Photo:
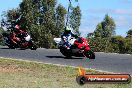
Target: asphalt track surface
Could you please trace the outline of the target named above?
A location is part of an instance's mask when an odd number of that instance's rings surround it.
[[[99,70],[111,72],[118,73],[131,74],[132,76],[132,55],[122,54],[103,53],[97,52],[96,54],[95,52],[96,58],[95,60],[90,60],[86,58],[80,57],[73,57],[68,59],[63,56],[59,51],[58,49],[46,49],[42,48],[42,49],[40,48],[36,50],[31,50],[29,49],[25,50],[13,49],[9,49],[6,47],[0,46],[0,57],[4,57],[11,58],[27,60],[36,61],[47,63],[59,64],[62,65],[75,66],[79,67],[77,66],[82,66],[82,67],[94,69]]]

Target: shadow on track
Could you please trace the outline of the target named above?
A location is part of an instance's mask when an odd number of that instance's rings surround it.
[[[16,50],[27,50],[29,49],[22,48],[18,48],[12,49],[8,47],[1,47],[0,49],[5,49]]]
[[[1,49],[11,49],[9,48],[0,48]]]
[[[45,57],[52,58],[65,58],[62,56],[47,56]]]
[[[47,56],[45,57],[52,58],[58,58],[71,59],[83,59],[83,57],[72,57],[68,58],[64,56]]]
[[[1,49],[5,49],[16,50],[27,50],[25,49],[18,49],[20,48],[13,49],[6,47],[8,48],[0,48]]]

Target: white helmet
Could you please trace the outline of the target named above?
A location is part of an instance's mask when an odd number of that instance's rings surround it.
[[[65,31],[67,33],[68,33],[72,32],[72,28],[68,26],[66,26]]]
[[[66,28],[66,31],[71,31],[71,29],[68,25]]]
[[[30,41],[31,40],[31,36],[29,35],[26,37],[25,38],[26,41]]]

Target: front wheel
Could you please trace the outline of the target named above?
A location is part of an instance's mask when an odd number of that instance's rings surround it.
[[[32,50],[36,50],[37,48],[37,47],[31,40],[29,43],[29,48]]]
[[[30,48],[32,50],[36,50],[37,48],[37,46],[33,44]]]
[[[84,56],[85,56],[90,59],[95,59],[95,53],[94,52],[90,50],[91,51],[84,51]]]

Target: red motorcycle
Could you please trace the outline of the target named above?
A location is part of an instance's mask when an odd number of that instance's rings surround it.
[[[28,49],[28,48],[32,50],[36,50],[37,48],[37,47],[33,41],[32,40],[29,34],[28,33],[22,34],[15,38],[18,38],[15,40],[20,40],[15,42],[17,43],[14,43],[11,37],[10,36],[11,34],[6,33],[2,33],[4,40],[5,46],[6,44],[9,48],[13,49],[17,48],[24,49]]]
[[[28,49],[28,48],[32,50],[36,50],[37,48],[36,44],[34,43],[31,37],[28,33],[29,32],[23,31],[18,27],[20,26],[16,25],[14,28],[14,22],[13,22],[9,24],[8,24],[3,21],[2,28],[3,26],[3,30],[5,27],[5,32],[2,33],[2,35],[4,40],[5,46],[6,44],[9,48],[13,49],[17,48],[24,49]],[[20,29],[21,31],[20,33]]]
[[[86,39],[82,37],[78,37],[77,39],[71,38],[69,42],[71,43],[71,45],[70,49],[67,49],[64,45],[64,41],[60,38],[54,38],[54,41],[58,44],[58,48],[59,48],[61,53],[65,56],[69,58],[69,57],[73,56],[80,57],[84,57],[84,56],[90,59],[95,59],[95,54],[91,49]]]

